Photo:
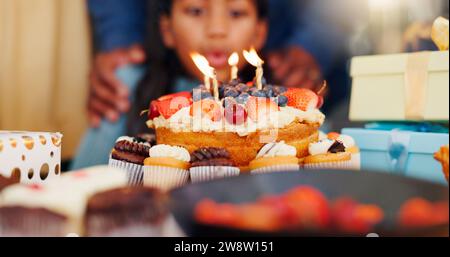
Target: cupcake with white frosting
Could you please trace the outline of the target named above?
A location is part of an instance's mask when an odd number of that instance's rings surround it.
[[[117,139],[113,149],[112,149],[109,161],[109,167],[119,168],[127,172],[128,180],[129,184],[133,186],[142,186],[143,182],[143,172],[142,172],[144,161],[149,155],[149,151],[151,147],[151,142],[148,138],[141,136],[133,137],[123,136]]]
[[[353,138],[349,136],[336,133],[329,133],[326,138],[316,143],[311,143],[308,148],[310,156],[306,157],[303,161],[303,167],[306,169],[331,169],[354,170],[360,170],[360,155],[359,148],[357,147]]]
[[[255,159],[249,165],[252,174],[269,173],[273,172],[294,171],[298,171],[300,167],[299,164],[299,160],[296,156],[297,152],[296,148],[287,144],[283,141],[279,142],[267,144],[261,148]]]
[[[143,170],[144,176],[144,185],[146,186],[159,188],[163,190],[168,190],[182,186],[188,183],[189,177],[190,160],[191,158],[189,153],[185,148],[176,146],[164,145],[163,144],[154,146],[149,151],[149,157],[144,160],[144,166]]]

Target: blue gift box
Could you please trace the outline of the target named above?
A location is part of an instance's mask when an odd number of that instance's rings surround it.
[[[433,158],[435,152],[439,151],[441,146],[449,144],[449,137],[448,133],[433,133],[406,131],[400,129],[390,130],[351,128],[342,129],[342,134],[350,135],[354,138],[361,151],[361,166],[363,170],[389,172],[421,179],[444,184],[448,184],[443,174],[441,164]]]

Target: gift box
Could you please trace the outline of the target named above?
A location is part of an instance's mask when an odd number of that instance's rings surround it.
[[[448,144],[449,140],[449,135],[445,133],[435,133],[419,132],[396,130],[385,130],[363,129],[348,128],[342,130],[342,134],[350,135],[354,138],[361,151],[361,165],[363,171],[379,171],[393,173],[444,184],[448,184],[446,180],[439,162],[433,158],[434,153],[438,151],[441,146]]]
[[[0,174],[6,177],[12,177],[18,180],[22,183],[30,184],[43,183],[58,177],[61,171],[61,149],[62,135],[58,133],[32,132],[8,131],[0,131]]]
[[[350,108],[350,120],[355,121],[448,121],[449,117],[449,55],[448,51],[425,52],[402,54],[354,57],[351,64],[352,88]]]

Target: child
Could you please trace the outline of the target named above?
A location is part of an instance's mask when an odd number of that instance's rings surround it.
[[[149,130],[145,126],[145,118],[139,115],[141,111],[148,108],[150,101],[170,92],[185,91],[190,91],[203,80],[203,76],[194,64],[189,55],[193,52],[198,52],[207,58],[211,66],[215,68],[219,81],[228,81],[231,72],[227,61],[229,56],[234,52],[242,53],[243,49],[255,48],[260,51],[265,43],[268,31],[267,22],[267,0],[159,0],[150,2],[155,6],[149,7],[153,12],[148,16],[154,18],[149,24],[147,51],[148,68],[143,80],[138,85],[131,110],[128,116],[127,128],[123,129],[126,121],[122,120],[114,125],[104,122],[99,129],[89,131],[81,146],[72,168],[76,169],[97,164],[107,164],[110,150],[113,146],[116,138],[124,134],[134,135]],[[249,67],[241,55],[239,66],[241,72],[240,77],[246,81],[251,80],[254,74],[254,68]]]

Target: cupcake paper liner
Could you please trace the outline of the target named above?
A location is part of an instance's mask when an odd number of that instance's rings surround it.
[[[195,183],[209,181],[228,177],[239,176],[240,172],[240,169],[236,167],[218,166],[207,166],[203,167],[195,167],[190,169],[191,182]]]
[[[67,224],[66,222],[52,222],[48,220],[35,217],[31,217],[30,215],[16,215],[14,218],[14,224],[5,225],[11,221],[4,221],[0,217],[0,237],[61,237],[65,236]]]
[[[361,170],[361,154],[359,153],[354,153],[356,154],[352,154],[351,159],[351,163],[350,168],[353,170],[359,170],[357,171]]]
[[[175,168],[158,166],[143,166],[143,176],[144,186],[155,187],[165,191],[180,187],[187,184],[189,180],[189,175],[190,175],[188,170],[179,169]]]
[[[315,169],[320,170],[324,169],[341,170],[354,170],[354,162],[351,161],[353,160],[350,160],[346,161],[329,162],[315,163],[308,163],[303,165],[304,169]]]
[[[143,184],[143,167],[144,166],[117,160],[110,158],[109,162],[109,166],[112,167],[121,169],[126,171],[127,172],[128,184],[131,186],[142,186]]]
[[[252,174],[261,174],[277,172],[283,172],[287,171],[294,172],[299,171],[300,167],[299,165],[291,164],[289,165],[280,165],[270,166],[262,168],[252,170],[251,173]]]
[[[143,222],[138,220],[132,224],[121,224],[117,220],[111,219],[111,217],[97,215],[94,217],[90,217],[89,224],[88,232],[87,236],[90,237],[157,237],[162,235],[163,229],[163,225],[162,220],[153,224],[147,222]]]

